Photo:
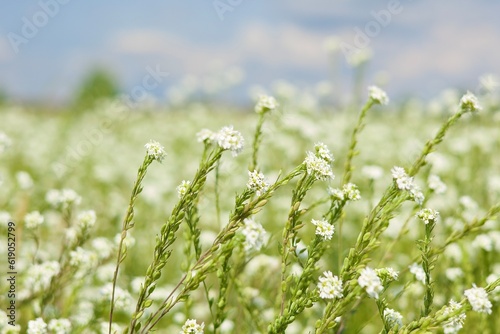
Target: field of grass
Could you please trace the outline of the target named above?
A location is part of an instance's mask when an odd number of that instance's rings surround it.
[[[366,92],[365,105],[335,108],[322,104],[303,103],[299,98],[277,98],[279,107],[268,102],[261,108],[235,111],[194,102],[174,110],[161,107],[129,109],[118,101],[104,101],[88,112],[49,112],[13,105],[0,106],[0,224],[3,273],[8,271],[9,233],[15,234],[15,299],[9,297],[10,282],[1,279],[0,333],[107,333],[113,293],[113,332],[145,333],[154,328],[159,333],[203,333],[227,333],[457,333],[463,323],[462,333],[497,333],[500,323],[498,315],[500,275],[500,106],[498,91],[477,93],[479,108],[456,91],[426,102],[416,100],[385,104],[378,94]],[[17,327],[8,326],[9,301],[15,300]],[[199,326],[187,327],[193,318]],[[116,272],[118,253],[122,259]],[[167,154],[162,160],[161,146]]]

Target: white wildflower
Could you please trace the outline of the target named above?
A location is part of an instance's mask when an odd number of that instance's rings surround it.
[[[473,310],[477,312],[491,314],[492,310],[492,303],[489,301],[487,292],[484,288],[476,287],[475,283],[472,288],[464,291],[464,295],[467,299],[472,307]]]
[[[368,88],[369,92],[369,96],[371,100],[375,103],[384,105],[388,105],[389,99],[387,95],[383,90],[376,86],[371,86]]]
[[[271,96],[264,95],[260,95],[258,99],[258,101],[255,107],[255,112],[259,114],[272,111],[276,109],[278,106],[278,104],[275,98]]]
[[[246,252],[248,253],[252,251],[260,251],[263,246],[267,240],[267,233],[263,226],[251,219],[247,218],[248,219],[244,219],[244,225],[241,231],[245,238],[243,245]]]
[[[341,279],[337,276],[333,276],[330,271],[325,271],[322,277],[319,277],[319,282],[317,286],[319,292],[320,298],[325,299],[332,299],[336,298],[338,299],[343,297],[343,283]]]
[[[417,218],[423,221],[426,225],[430,223],[431,222],[435,223],[437,220],[439,216],[439,212],[435,210],[428,208],[423,208],[425,209],[421,209],[416,215]]]
[[[247,183],[247,188],[255,192],[257,196],[261,196],[260,195],[268,190],[269,186],[268,182],[265,179],[264,175],[260,172],[259,172],[255,170],[253,172],[249,171],[248,173],[249,177],[249,179]]]
[[[162,162],[162,161],[166,155],[166,153],[163,146],[158,142],[153,140],[150,140],[145,146],[148,156],[154,160],[157,160],[158,162]]]
[[[381,293],[383,289],[382,283],[376,272],[372,268],[367,267],[362,270],[358,279],[358,284],[363,288],[364,288],[367,293],[371,298],[378,299],[379,297],[379,293]]]
[[[214,132],[208,129],[203,129],[196,134],[197,140],[198,142],[211,143],[215,141],[217,137],[217,134]]]
[[[81,235],[80,231],[79,231],[74,227],[70,227],[65,230],[65,240],[67,245],[70,246],[74,245],[77,241]]]
[[[413,178],[409,177],[403,167],[400,167],[396,166],[391,169],[391,173],[393,177],[393,178],[396,182],[399,189],[402,190],[410,190],[413,186]]]
[[[237,156],[242,150],[244,146],[244,139],[240,132],[233,129],[233,126],[226,126],[221,129],[217,134],[217,140],[218,144],[222,149],[227,150],[231,150],[233,157]]]
[[[317,220],[313,219],[312,218],[311,223],[316,226],[315,234],[320,236],[323,237],[323,240],[331,240],[335,230],[334,226],[323,219],[321,220]]]
[[[317,156],[326,161],[329,163],[331,163],[335,160],[333,156],[328,148],[324,143],[320,142],[319,142],[315,144],[315,151]]]
[[[51,319],[48,325],[48,329],[54,334],[70,334],[71,332],[71,322],[67,319]]]
[[[27,334],[46,334],[47,332],[47,325],[42,318],[37,318],[37,319],[29,321],[28,323]]]
[[[411,199],[417,203],[417,204],[422,205],[425,199],[424,195],[420,189],[417,185],[413,184],[409,192]]]
[[[421,205],[424,200],[424,196],[420,189],[414,182],[413,177],[408,176],[404,168],[395,166],[391,169],[391,173],[393,178],[396,182],[397,187],[401,190],[405,190],[409,192],[410,197],[416,202]]]
[[[183,324],[182,329],[179,333],[180,334],[203,334],[204,332],[204,323],[198,324],[197,323],[195,319],[189,319]]]
[[[360,192],[355,184],[351,183],[350,183],[343,185],[343,190],[344,196],[346,200],[355,201],[359,200],[361,199]]]
[[[470,92],[467,92],[467,93],[463,95],[460,101],[460,108],[465,112],[476,112],[481,110],[482,108],[479,104],[479,102],[476,96]]]
[[[304,163],[306,166],[307,173],[314,176],[317,180],[321,180],[332,179],[334,178],[333,172],[329,163],[325,160],[311,152],[307,152],[307,155],[304,161]]]
[[[109,322],[105,321],[102,321],[100,324],[100,334],[108,334],[109,332]],[[124,330],[123,327],[116,323],[112,323],[111,328],[111,333],[123,333]]]
[[[74,267],[79,271],[81,275],[85,274],[97,265],[97,256],[94,252],[86,250],[78,246],[75,250],[70,252],[69,256],[70,260],[69,259],[69,264]]]
[[[179,186],[178,185],[176,189],[178,197],[178,198],[182,198],[187,192],[188,189],[191,184],[191,181],[187,180],[183,180]]]
[[[72,205],[79,205],[81,201],[81,197],[72,189],[67,189],[57,190],[53,189],[48,191],[45,198],[48,203],[57,208],[61,207],[61,208],[65,209]]]
[[[77,219],[79,227],[83,230],[87,230],[91,228],[95,225],[96,219],[96,215],[95,211],[91,210],[87,210],[89,211],[84,211],[79,214],[78,213]]]
[[[76,309],[71,318],[72,323],[76,325],[77,326],[84,326],[88,325],[90,321],[94,318],[94,305],[92,302],[83,300],[85,301],[82,301],[78,304]]]
[[[426,277],[425,272],[422,267],[416,263],[413,263],[413,264],[409,266],[409,269],[412,274],[414,274],[416,279],[424,284],[425,284],[426,280]]]
[[[25,222],[25,226],[26,228],[31,230],[35,229],[44,222],[44,217],[37,211],[33,211],[33,212],[26,214],[24,221]]]
[[[386,322],[391,328],[397,325],[400,327],[403,325],[402,320],[403,320],[403,316],[398,312],[392,309],[388,308],[386,308],[385,310],[384,308],[383,316]]]
[[[444,323],[443,328],[445,334],[453,334],[458,333],[459,330],[462,329],[466,318],[466,313],[461,313],[451,318]],[[444,309],[443,314],[445,316],[459,309],[461,305],[453,300],[450,300],[449,305]]]
[[[329,187],[328,188],[328,194],[332,197],[340,201],[343,201],[344,199],[344,192],[340,189],[336,188],[336,189]]]
[[[99,237],[94,239],[91,241],[91,246],[94,251],[97,255],[100,261],[109,258],[112,253],[114,248],[114,244],[107,238],[103,237]]]
[[[389,282],[398,280],[399,276],[399,274],[397,271],[390,267],[385,268],[375,269],[376,274],[385,282]]]

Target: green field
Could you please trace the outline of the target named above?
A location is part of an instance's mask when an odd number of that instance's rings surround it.
[[[295,99],[278,98],[279,108],[259,114],[252,107],[238,109],[194,102],[175,108],[145,106],[131,109],[117,101],[101,102],[88,111],[53,110],[6,104],[0,107],[0,221],[2,254],[8,254],[8,226],[16,228],[16,322],[25,333],[29,322],[41,317],[48,326],[48,333],[108,333],[111,290],[123,226],[128,228],[126,253],[117,275],[113,319],[117,333],[130,325],[134,310],[144,311],[137,321],[137,334],[153,324],[158,333],[180,333],[187,319],[197,319],[207,333],[443,333],[443,328],[454,334],[450,318],[466,312],[462,333],[497,333],[500,326],[498,312],[500,265],[500,146],[500,97],[494,92],[476,94],[482,109],[476,112],[466,111],[459,92],[426,102],[417,100],[379,104],[366,94],[363,102],[373,103],[362,120],[358,117],[363,106],[332,107],[321,102],[314,106]],[[235,157],[216,140],[199,142],[196,135],[204,128],[215,132],[230,124],[244,137],[244,148]],[[392,268],[400,274],[395,282],[378,272],[382,287],[375,299],[358,279],[364,268]],[[318,281],[326,270],[343,280],[342,296],[330,299],[319,296]],[[404,167],[426,198],[420,205],[410,192],[400,188],[390,170],[395,166]],[[487,289],[491,307],[484,303],[479,310],[463,293],[474,285]],[[304,162],[309,152],[329,166],[335,177],[321,177]],[[268,185],[259,193],[248,187],[248,172],[255,169],[263,173]],[[315,233],[314,221],[323,219],[336,229],[330,241]],[[167,154],[159,164],[144,146],[152,140],[159,142]],[[414,216],[424,207],[439,211],[439,218],[427,225]],[[358,186],[361,200],[347,200],[347,192],[332,192],[349,182]],[[0,299],[3,313],[7,311],[9,282],[2,278]],[[318,142],[326,144],[335,161],[324,160],[314,147]],[[443,309],[451,299],[461,303],[459,311],[443,316]],[[389,308],[402,314],[401,325],[383,314]],[[140,292],[149,268],[150,295]],[[430,278],[431,285],[413,272],[415,267]],[[177,188],[184,179],[191,182],[179,196]],[[462,117],[449,126],[442,125],[459,113]],[[0,328],[7,334],[8,318],[1,319]],[[8,256],[2,256],[2,270],[6,272]],[[444,140],[434,139],[441,128],[445,133]],[[53,319],[68,319],[72,329],[59,322]],[[155,253],[158,261],[151,267]]]

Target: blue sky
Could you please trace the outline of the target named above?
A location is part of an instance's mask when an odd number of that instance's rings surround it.
[[[254,85],[269,87],[277,79],[285,79],[299,86],[307,86],[332,77],[332,66],[325,48],[325,40],[335,35],[338,42],[353,46],[359,31],[366,34],[373,56],[368,68],[367,85],[383,77],[387,80],[385,88],[391,96],[405,96],[411,94],[427,97],[435,96],[448,87],[476,89],[478,77],[487,73],[500,74],[500,22],[497,17],[500,12],[500,2],[491,0],[465,1],[456,0],[428,1],[407,0],[373,1],[292,0],[282,1],[248,0],[197,1],[191,0],[100,1],[94,0],[41,0],[29,2],[3,1],[0,6],[0,87],[16,98],[59,100],[68,99],[84,75],[96,65],[110,69],[120,81],[125,91],[140,82],[146,72],[145,68],[158,66],[169,73],[168,80],[154,93],[161,98],[168,89],[187,76],[203,77],[241,67],[246,74],[239,93]],[[352,70],[340,52],[336,84],[339,91],[349,90]],[[377,22],[374,13],[391,13],[386,25]],[[36,33],[26,34],[26,21],[38,25]],[[223,13],[214,9],[216,3],[227,10]],[[23,42],[13,48],[13,40]],[[234,90],[226,94],[238,94]]]

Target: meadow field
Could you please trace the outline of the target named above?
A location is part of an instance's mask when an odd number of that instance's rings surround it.
[[[451,89],[428,101],[409,99],[397,102],[390,101],[381,89],[364,89],[361,103],[341,106],[325,102],[320,95],[305,94],[261,96],[249,106],[236,108],[194,101],[175,107],[144,104],[131,108],[118,99],[102,101],[87,111],[57,110],[12,104],[0,105],[0,216],[2,273],[1,289],[0,333],[204,333],[498,333],[500,288],[500,92],[482,87],[472,93]],[[9,325],[13,313],[16,326]]]

